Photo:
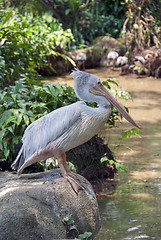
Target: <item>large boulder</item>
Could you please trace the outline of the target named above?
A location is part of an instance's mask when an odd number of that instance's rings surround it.
[[[81,234],[88,233],[92,233],[92,240],[100,229],[100,219],[99,210],[96,198],[90,183],[86,179],[79,175],[76,175],[84,189],[85,190],[79,190],[78,194],[76,194],[67,180],[61,177],[60,171],[58,168],[57,170],[40,173],[30,174],[23,174],[19,179],[16,174],[6,173],[0,173],[0,240],[30,240],[41,239],[45,240],[74,238]]]

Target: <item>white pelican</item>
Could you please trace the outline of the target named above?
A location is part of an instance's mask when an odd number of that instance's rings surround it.
[[[114,66],[116,61],[119,56],[119,54],[115,51],[110,51],[107,56],[108,64],[110,66]]]
[[[78,53],[76,56],[77,68],[81,69],[80,68],[82,67],[83,70],[85,70],[85,63],[87,59],[87,58],[86,54],[81,52],[82,53]]]
[[[76,61],[86,61],[87,57],[86,54],[81,52],[80,54],[79,52],[76,56]]]
[[[139,128],[138,124],[134,121],[126,111],[115,99],[102,84],[100,80],[97,76],[76,69],[75,68],[71,74],[74,79],[74,89],[78,98],[82,100],[67,106],[62,107],[53,111],[30,124],[26,129],[22,138],[23,144],[19,152],[17,157],[11,166],[13,169],[18,171],[18,176],[20,175],[24,168],[32,164],[52,157],[56,157],[63,177],[68,179],[76,192],[81,187],[77,180],[72,175],[66,160],[66,152],[71,149],[91,139],[107,121],[111,113],[111,104],[131,123],[136,127]],[[88,107],[84,101],[91,102],[95,102],[99,104],[98,108]]]
[[[128,62],[128,58],[125,56],[119,56],[116,61],[116,64],[114,64],[118,67],[121,67],[127,64]]]

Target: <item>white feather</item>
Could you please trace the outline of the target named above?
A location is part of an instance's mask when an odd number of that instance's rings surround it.
[[[24,154],[25,159],[27,159],[32,156],[31,155],[40,150],[45,148],[49,143],[54,141],[57,139],[68,129],[74,124],[74,122],[78,120],[81,114],[80,110],[79,105],[78,103],[75,103],[68,106],[63,107],[55,110],[45,116],[42,117],[31,124],[26,128],[23,138]]]

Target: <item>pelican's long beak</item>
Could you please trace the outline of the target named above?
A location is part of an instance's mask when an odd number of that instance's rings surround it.
[[[103,85],[99,86],[95,86],[91,89],[88,91],[96,95],[104,96],[121,114],[124,118],[136,127],[140,129],[140,127],[132,118],[121,104],[118,102],[117,101],[108,91]]]

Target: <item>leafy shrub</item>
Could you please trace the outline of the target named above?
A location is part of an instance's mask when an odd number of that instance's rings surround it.
[[[106,35],[116,38],[118,37],[122,29],[123,24],[125,19],[125,14],[124,9],[121,3],[122,2],[118,0],[116,1],[106,0],[94,1],[94,0],[89,3],[87,8],[83,11],[85,11],[83,18],[84,25],[79,27],[79,31],[80,31],[83,37],[85,44],[88,44],[92,42],[95,38],[99,36]]]
[[[52,55],[56,57],[61,57],[68,61],[73,62],[69,57],[64,54],[64,50],[69,43],[74,39],[70,29],[63,31],[62,26],[57,20],[49,16],[45,15],[41,17],[39,16],[33,16],[30,12],[23,15],[16,10],[8,8],[0,12],[0,42],[1,46],[0,51],[0,65],[1,69],[0,78],[0,86],[1,88],[10,84],[12,84],[21,77],[28,77],[30,78],[37,74],[35,67],[39,68],[46,64],[50,65],[46,57],[48,55]]]
[[[121,31],[125,16],[124,8],[121,4],[120,0],[115,1],[111,0],[103,0],[97,1],[93,0],[89,1],[77,0],[50,0],[50,3],[44,0],[42,1],[47,4],[53,13],[53,16],[58,19],[63,25],[64,29],[70,28],[73,34],[76,41],[73,47],[78,47],[78,45],[88,45],[98,36],[107,35],[115,37],[118,37]]]

